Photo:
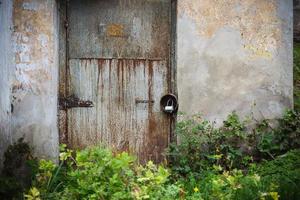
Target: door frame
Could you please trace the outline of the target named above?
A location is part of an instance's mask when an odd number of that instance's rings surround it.
[[[68,144],[68,119],[67,112],[66,108],[62,107],[62,101],[67,98],[67,89],[69,69],[68,40],[69,33],[68,32],[68,7],[71,0],[58,0],[58,23],[59,33],[58,37],[59,43],[59,77],[58,100],[59,103],[58,108],[58,119],[59,141],[60,144]],[[177,56],[176,52],[177,46],[177,0],[170,0],[170,11],[169,15],[170,25],[170,39],[169,62],[169,67],[168,82],[169,91],[168,92],[178,96],[177,87]],[[174,133],[177,116],[178,115],[174,114],[170,118],[170,123],[169,144],[173,142],[177,142],[177,140]]]

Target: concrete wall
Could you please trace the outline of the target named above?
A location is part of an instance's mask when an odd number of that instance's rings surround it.
[[[1,62],[6,62],[1,67],[1,72],[0,76],[1,84],[1,141],[5,143],[18,140],[16,139],[23,137],[33,146],[36,156],[57,160],[58,150],[57,111],[58,66],[58,24],[56,0],[16,0],[12,1],[8,0],[2,1],[1,10],[5,10],[5,19],[1,18],[1,22],[5,20],[7,25],[0,31],[1,39],[1,47],[4,41],[6,46],[12,45],[12,55],[8,56],[9,52],[1,53]],[[9,124],[5,123],[6,118],[3,112],[9,114]],[[9,8],[2,8],[6,4]],[[4,146],[0,149],[3,153]],[[9,26],[12,31],[9,31]]]
[[[2,165],[2,157],[5,150],[12,140],[10,133],[11,112],[11,108],[10,97],[11,97],[10,90],[10,86],[12,71],[12,55],[13,57],[12,50],[11,38],[12,28],[12,2],[8,0],[1,1],[0,8],[0,169]]]
[[[250,115],[251,111],[256,119],[267,118],[275,118],[281,116],[285,109],[293,106],[292,94],[293,89],[292,74],[292,18],[293,4],[292,0],[234,0],[230,1],[224,0],[183,0],[178,2],[178,22],[177,27],[178,31],[177,52],[178,59],[177,72],[177,82],[180,106],[180,110],[189,114],[201,113],[205,118],[220,124],[229,113],[235,110],[242,116]]]

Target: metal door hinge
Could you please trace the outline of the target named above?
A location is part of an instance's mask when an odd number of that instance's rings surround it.
[[[94,107],[93,102],[88,100],[82,100],[74,96],[68,96],[70,97],[59,98],[59,109],[64,110],[77,107]]]

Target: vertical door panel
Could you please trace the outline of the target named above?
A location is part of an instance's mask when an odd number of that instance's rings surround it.
[[[94,107],[88,108],[72,108],[67,110],[67,137],[69,146],[76,148],[81,148],[91,145],[104,144],[118,151],[128,151],[138,156],[141,162],[152,160],[159,162],[164,158],[162,154],[169,142],[170,130],[170,117],[160,111],[160,98],[170,91],[169,85],[170,71],[169,59],[170,51],[170,16],[171,0],[71,0],[68,7],[68,47],[67,96],[74,96],[82,100],[89,100],[94,103]]]
[[[90,108],[73,108],[68,110],[68,131],[69,144],[75,148],[98,144],[102,143],[118,151],[128,151],[138,156],[142,162],[150,159],[159,162],[164,158],[161,154],[168,144],[169,132],[169,118],[164,115],[160,110],[160,106],[159,101],[161,96],[168,92],[167,81],[167,75],[168,69],[166,60],[145,60],[123,59],[70,59],[70,74],[69,93],[83,100],[90,100],[94,102],[94,107]]]

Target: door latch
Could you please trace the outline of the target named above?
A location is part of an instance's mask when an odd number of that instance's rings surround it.
[[[136,104],[147,104],[148,103],[152,104],[156,101],[152,100],[144,100],[136,98],[135,101]]]
[[[94,107],[94,105],[92,101],[86,100],[82,100],[74,96],[68,96],[70,97],[59,98],[59,108],[62,110],[64,110],[77,107]]]

